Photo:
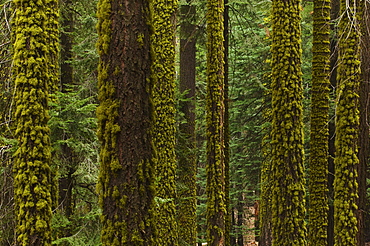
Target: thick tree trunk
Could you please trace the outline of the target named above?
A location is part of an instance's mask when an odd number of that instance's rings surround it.
[[[101,162],[98,188],[102,210],[102,245],[113,246],[119,245],[152,246],[157,246],[155,231],[154,210],[154,184],[155,164],[153,143],[151,134],[154,114],[151,96],[152,85],[150,81],[151,59],[150,49],[149,4],[148,0],[101,0],[98,4],[98,29],[99,39],[97,44],[100,57],[98,86],[100,103],[97,110],[98,126],[98,136],[101,143],[100,158]]]

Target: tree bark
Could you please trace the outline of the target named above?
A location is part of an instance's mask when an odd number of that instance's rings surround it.
[[[180,246],[181,244],[195,245],[197,236],[196,213],[196,175],[197,169],[195,151],[196,142],[195,129],[195,104],[196,82],[195,78],[196,68],[196,27],[193,23],[196,12],[195,6],[191,5],[181,5],[180,9],[181,13],[180,40],[180,93],[184,95],[184,100],[180,100],[180,112],[183,112],[185,122],[179,125],[178,162],[178,170],[177,181],[179,182],[178,191],[178,217],[179,239]]]
[[[98,187],[100,204],[102,211],[102,230],[101,239],[103,245],[116,246],[116,245],[157,246],[155,227],[154,187],[155,161],[152,136],[152,130],[154,115],[152,101],[151,64],[152,60],[150,52],[150,25],[149,2],[145,0],[101,0],[98,4],[98,31],[99,37],[97,45],[100,57],[98,86],[99,90],[99,105],[97,110],[98,126],[98,137],[101,143],[100,156],[101,162]]]

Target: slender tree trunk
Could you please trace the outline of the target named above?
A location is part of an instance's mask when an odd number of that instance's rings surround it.
[[[346,17],[340,19],[339,28],[339,54],[338,79],[336,107],[336,133],[335,146],[336,150],[335,163],[334,196],[334,230],[335,240],[334,245],[338,246],[342,245],[351,246],[357,245],[358,222],[356,217],[357,213],[358,186],[357,179],[357,171],[359,160],[357,156],[358,152],[359,109],[359,102],[358,98],[359,94],[360,68],[360,38],[358,17],[355,13],[359,10],[356,1],[350,0],[351,1],[341,0],[341,9],[342,15]]]
[[[14,189],[15,211],[17,223],[16,228],[17,245],[51,245],[52,187],[52,174],[50,169],[51,157],[50,132],[48,125],[48,105],[51,89],[56,87],[56,83],[59,79],[58,72],[59,65],[57,60],[59,48],[58,21],[58,2],[53,0],[48,2],[42,1],[18,1],[13,1],[15,10],[14,29],[14,48],[13,65],[14,81],[16,89],[14,99],[16,108],[14,118],[16,130],[15,135],[18,142],[18,147],[14,156]]]
[[[60,83],[61,92],[66,93],[68,88],[74,84],[73,67],[71,63],[73,56],[72,45],[73,47],[74,18],[72,9],[73,1],[71,0],[64,0],[61,10],[61,26],[62,30],[61,35],[61,85]],[[61,149],[61,157],[67,162],[64,162],[63,170],[66,170],[66,173],[61,173],[61,177],[59,180],[59,206],[64,212],[68,220],[73,213],[72,189],[73,191],[73,174],[76,170],[75,155],[72,148],[66,144],[62,144]],[[67,229],[62,236],[72,236],[71,232]],[[66,140],[70,137],[63,134],[64,140]]]
[[[367,202],[367,189],[366,185],[367,175],[367,169],[369,158],[370,145],[369,140],[369,116],[370,72],[370,9],[370,5],[365,1],[360,1],[361,7],[361,29],[362,33],[361,40],[361,78],[359,95],[360,97],[360,111],[359,146],[358,159],[359,157],[358,180],[359,189],[358,212],[358,230],[359,228],[358,236],[358,246],[365,246],[365,233],[369,228],[365,228],[365,223],[367,207],[366,200]]]
[[[232,224],[231,226],[230,201],[230,152],[229,143],[230,139],[229,118],[229,74],[228,70],[229,42],[229,9],[228,0],[224,0],[224,103],[225,111],[224,122],[225,120],[224,127],[224,143],[225,165],[225,201],[226,205],[225,224],[225,246],[230,246],[230,235]]]
[[[175,202],[176,196],[176,182],[175,178],[176,174],[177,162],[175,154],[175,55],[175,15],[177,7],[177,0],[153,0],[151,3],[152,29],[153,33],[151,36],[151,49],[153,53],[152,75],[153,85],[153,99],[154,109],[156,117],[154,122],[153,131],[153,140],[156,151],[157,162],[156,169],[156,198],[156,205],[157,209],[156,214],[156,220],[158,232],[158,245],[178,246],[178,233],[176,215],[176,206]]]
[[[335,170],[334,166],[335,150],[335,123],[333,119],[335,118],[335,112],[329,112],[329,131],[329,143],[328,174],[328,191],[329,189],[328,198],[329,205],[328,220],[328,246],[334,246],[334,188],[334,176]],[[338,29],[336,24],[332,24],[331,27],[331,31],[332,33],[330,43],[331,54],[330,57],[330,77],[331,93],[329,94],[335,95],[335,89],[337,85],[337,75],[338,53]],[[332,23],[339,17],[340,11],[340,0],[331,0],[331,21]],[[335,96],[331,96],[331,101],[335,101]]]
[[[152,86],[150,78],[151,65],[150,42],[150,25],[149,2],[145,0],[101,0],[98,4],[98,31],[99,37],[97,45],[100,57],[98,86],[100,103],[97,110],[98,126],[98,136],[101,144],[100,155],[100,171],[97,190],[100,196],[102,231],[101,237],[102,245],[117,246],[129,245],[142,246],[157,246],[155,223],[154,191],[155,157],[152,136],[152,128],[154,120],[154,115],[152,101]]]
[[[223,27],[224,23],[223,19],[224,7],[223,0],[208,0],[207,3],[207,68],[207,98],[206,102],[207,122],[207,164],[206,168],[207,174],[207,185],[206,189],[207,195],[207,241],[209,246],[225,246],[225,217],[227,214],[226,202],[225,177],[224,128],[225,121],[224,88],[224,38]]]
[[[197,27],[192,23],[195,16],[196,10],[195,6],[191,5],[181,5],[180,9],[181,13],[180,40],[180,94],[186,93],[185,100],[180,102],[180,112],[184,114],[185,122],[179,125],[178,162],[178,173],[177,177],[178,187],[178,218],[179,240],[179,245],[195,245],[197,236],[196,215],[196,173],[197,169],[195,151],[196,142],[195,129],[195,90],[196,46],[195,32]]]
[[[309,245],[315,246],[319,245],[323,246],[327,245],[328,208],[328,189],[327,185],[328,171],[328,142],[329,98],[329,87],[330,83],[329,79],[330,65],[330,28],[329,24],[330,20],[330,0],[314,0],[313,27],[313,40],[312,79],[311,121],[310,164],[309,192],[310,196],[309,211]]]
[[[303,246],[307,244],[306,239],[305,212],[305,184],[303,158],[303,116],[302,101],[303,97],[301,63],[301,55],[300,0],[273,0],[272,5],[272,82],[271,86],[272,98],[271,164],[271,180],[272,242],[272,246]]]

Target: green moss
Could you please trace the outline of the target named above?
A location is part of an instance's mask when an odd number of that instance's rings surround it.
[[[300,38],[301,34],[300,25],[300,0],[292,0],[284,1],[280,0],[272,2],[272,43],[271,47],[272,57],[272,82],[271,86],[272,98],[271,158],[270,181],[269,187],[271,191],[272,214],[271,217],[273,245],[276,246],[291,245],[302,246],[306,245],[306,229],[304,220],[305,214],[305,204],[304,199],[305,195],[304,182],[303,159],[303,135],[302,106],[301,57]]]
[[[357,168],[359,161],[357,157],[358,148],[357,143],[357,139],[359,123],[359,100],[358,100],[360,65],[359,57],[360,53],[360,39],[358,29],[359,27],[358,16],[354,16],[352,13],[348,13],[348,18],[341,19],[339,26],[340,36],[346,37],[339,40],[339,58],[341,62],[338,68],[338,75],[339,87],[337,91],[336,120],[336,137],[335,142],[336,154],[335,161],[334,200],[334,223],[335,245],[357,245],[357,218],[356,220],[357,207],[356,203],[358,194],[357,173]],[[357,14],[355,1],[341,1],[341,9],[346,9],[351,8]],[[354,25],[356,28],[347,29],[348,25]]]
[[[149,129],[152,120],[150,100],[150,52],[148,39],[149,28],[146,24],[148,15],[149,2],[129,1],[101,0],[98,4],[98,23],[97,27],[99,36],[97,46],[100,57],[98,72],[99,106],[96,113],[98,120],[98,137],[101,144],[100,153],[100,171],[97,189],[99,194],[99,202],[102,209],[102,230],[101,235],[102,245],[156,245],[153,213],[154,199],[153,181],[155,162],[151,136]],[[144,34],[141,45],[134,39],[127,38],[126,29],[134,30]],[[121,17],[128,15],[127,8],[118,9],[114,8],[115,4],[133,5],[136,11],[129,20]],[[136,66],[141,63],[140,69]],[[118,48],[123,52],[117,52]]]
[[[328,176],[327,161],[328,163],[328,123],[329,117],[328,113],[329,107],[329,74],[330,44],[329,37],[330,29],[329,25],[330,17],[330,1],[326,0],[319,0],[314,2],[314,9],[313,19],[314,21],[313,40],[312,79],[311,124],[310,176],[309,183],[310,204],[309,205],[309,245],[327,245],[328,211],[328,196],[327,198],[328,189],[326,183]]]
[[[175,49],[174,45],[175,35],[175,25],[174,21],[177,5],[177,0],[168,1],[160,0],[153,0],[151,4],[152,27],[153,33],[151,36],[152,54],[154,58],[152,66],[153,94],[153,104],[156,118],[153,129],[153,140],[157,155],[156,177],[158,181],[156,183],[157,203],[156,220],[158,231],[158,245],[170,245],[174,246],[178,245],[178,235],[177,228],[175,199],[176,195],[176,184],[175,179],[176,167],[175,144],[175,101],[174,97],[175,91]],[[138,43],[143,38],[140,33],[138,37]]]
[[[36,1],[13,1],[16,11],[14,20],[14,54],[13,58],[14,64],[13,70],[16,89],[14,99],[16,106],[14,117],[16,128],[15,132],[18,143],[18,148],[14,156],[15,214],[22,215],[17,217],[17,242],[21,245],[51,245],[51,195],[52,176],[50,169],[51,150],[49,137],[50,131],[47,124],[49,118],[48,111],[48,103],[51,98],[49,94],[56,86],[59,77],[57,60],[59,52],[58,27],[58,2],[51,0],[38,5]]]
[[[207,241],[209,245],[221,245],[225,240],[225,232],[226,200],[225,193],[224,132],[224,114],[225,110],[224,105],[224,73],[223,20],[224,5],[222,0],[209,0],[207,3],[207,32],[208,36],[207,43],[207,99],[206,103],[207,121],[207,164],[206,168],[207,176],[207,187],[206,191],[207,195]]]

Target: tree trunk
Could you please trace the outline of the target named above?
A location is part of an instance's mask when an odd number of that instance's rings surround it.
[[[370,78],[370,33],[369,29],[370,25],[370,13],[369,4],[365,1],[361,1],[361,22],[360,22],[362,34],[361,39],[361,78],[359,95],[360,97],[360,115],[359,138],[359,149],[358,156],[359,160],[358,175],[359,195],[358,206],[358,216],[357,214],[358,222],[358,246],[365,246],[365,233],[369,228],[365,228],[366,215],[367,207],[366,200],[367,202],[367,167],[369,159],[369,116],[368,112],[369,108]]]
[[[116,246],[120,245],[151,246],[157,246],[155,227],[154,186],[155,162],[152,135],[154,116],[152,101],[152,84],[150,83],[151,59],[150,49],[149,2],[145,0],[101,0],[98,4],[98,31],[99,37],[97,45],[100,57],[98,86],[100,103],[97,110],[98,126],[98,137],[101,143],[100,156],[101,164],[97,190],[98,188],[100,198],[102,229],[101,239],[103,245]]]
[[[303,156],[303,116],[302,101],[303,97],[301,63],[301,55],[300,0],[273,0],[272,5],[272,81],[271,85],[272,99],[271,164],[271,185],[272,237],[272,246],[303,246],[307,244],[306,240],[305,213],[305,185]]]
[[[176,196],[176,182],[175,178],[176,174],[177,162],[175,154],[175,55],[175,15],[177,7],[177,0],[153,0],[151,3],[152,29],[153,33],[151,36],[151,49],[153,53],[152,73],[153,89],[153,103],[155,114],[155,119],[153,127],[153,141],[157,159],[156,172],[156,196],[158,199],[156,201],[156,220],[158,235],[158,245],[178,246],[178,233],[176,215],[176,206],[175,202]]]
[[[225,112],[224,97],[224,37],[223,32],[224,26],[223,18],[224,9],[223,0],[208,0],[207,3],[207,68],[207,96],[206,105],[207,129],[206,133],[207,137],[207,164],[206,168],[207,176],[207,185],[206,189],[207,197],[207,241],[209,246],[225,246],[225,216],[227,215],[225,185],[225,168],[224,137]]]
[[[193,23],[196,11],[195,6],[189,5],[181,5],[180,9],[181,13],[180,40],[180,93],[185,95],[185,100],[180,100],[180,112],[184,114],[185,122],[179,125],[178,162],[178,170],[177,181],[180,185],[178,187],[178,218],[179,240],[180,245],[195,245],[197,236],[196,213],[196,175],[197,169],[195,151],[196,142],[195,129],[195,92],[196,46],[196,41],[195,37],[196,27]]]
[[[224,115],[224,144],[225,166],[225,202],[226,206],[225,223],[225,246],[230,246],[230,235],[232,224],[231,226],[230,201],[230,147],[229,143],[230,139],[229,118],[229,77],[228,79],[229,74],[228,70],[229,42],[229,9],[228,0],[224,0],[224,104],[225,110]]]
[[[328,219],[328,246],[334,246],[334,188],[334,177],[335,169],[334,165],[335,151],[335,124],[334,120],[335,116],[335,112],[329,112],[329,119],[333,119],[331,120],[329,122],[329,143],[328,174],[328,200],[329,204]],[[330,77],[331,93],[329,94],[335,95],[335,89],[337,85],[337,74],[338,52],[338,29],[336,24],[331,24],[331,30],[332,34],[330,42],[331,55],[330,58]],[[338,18],[340,13],[340,0],[331,0],[331,20],[332,22]],[[331,100],[335,102],[335,96],[332,96]]]
[[[359,109],[359,102],[358,98],[359,94],[360,68],[360,41],[358,16],[354,13],[358,12],[356,1],[350,0],[351,1],[341,0],[341,8],[342,14],[347,18],[341,18],[339,25],[339,52],[338,79],[336,107],[336,132],[335,147],[336,151],[335,162],[334,195],[334,235],[335,240],[334,245],[338,246],[340,245],[353,246],[357,245],[357,240],[358,224],[356,216],[357,212],[357,200],[358,194],[357,171],[359,161],[357,156],[358,152]]]
[[[310,150],[309,187],[310,200],[309,207],[309,245],[319,245],[323,246],[327,245],[328,208],[328,189],[326,180],[328,179],[328,137],[329,103],[329,87],[330,83],[329,79],[330,67],[330,28],[329,24],[330,20],[330,0],[314,0],[313,27],[313,41],[312,76],[311,119],[311,133],[310,140],[311,152]]]
[[[52,174],[50,169],[51,157],[50,130],[48,126],[48,105],[50,98],[49,92],[55,87],[58,80],[59,64],[57,59],[59,50],[58,7],[58,1],[54,0],[46,2],[32,1],[13,1],[15,11],[14,24],[14,42],[13,73],[15,77],[14,83],[16,88],[14,98],[16,111],[14,115],[15,127],[15,136],[18,142],[18,147],[14,156],[14,191],[15,211],[17,222],[16,229],[17,245],[51,245],[52,187]]]

